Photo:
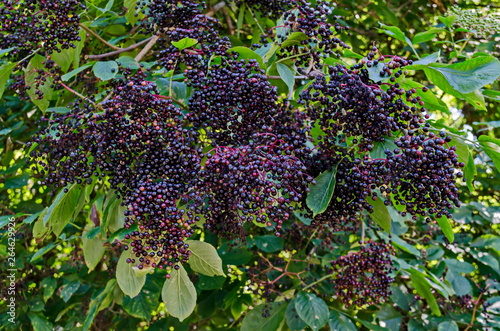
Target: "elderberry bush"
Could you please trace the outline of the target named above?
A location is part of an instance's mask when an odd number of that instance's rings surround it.
[[[110,280],[92,288],[89,319],[97,318],[102,303],[112,299],[120,311],[140,318],[152,315],[161,294],[170,322],[173,317],[208,329],[255,328],[254,319],[262,325],[286,325],[290,330],[321,329],[328,323],[333,330],[343,323],[352,329],[386,324],[385,316],[397,316],[402,329],[411,324],[410,317],[421,311],[436,316],[447,310],[460,314],[489,307],[469,282],[474,279],[479,289],[491,287],[484,273],[496,263],[475,249],[483,244],[496,257],[490,237],[477,238],[466,250],[460,245],[473,239],[460,237],[459,230],[475,231],[468,223],[497,211],[462,206],[464,181],[473,190],[474,160],[461,133],[446,126],[440,115],[440,103],[431,90],[432,85],[413,72],[423,68],[438,71],[448,66],[433,56],[415,63],[416,57],[370,41],[351,49],[349,29],[338,14],[343,9],[326,0],[242,1],[215,2],[191,0],[96,2],[84,10],[77,1],[7,1],[0,12],[7,19],[0,24],[1,48],[14,48],[4,68],[12,67],[16,75],[5,92],[35,102],[38,131],[27,144],[30,170],[39,191],[56,199],[34,221],[33,234],[40,241],[54,233],[58,243],[76,241],[83,246],[82,266],[98,279]],[[208,325],[211,314],[227,311],[228,321]],[[493,67],[482,55],[470,60]],[[78,38],[83,27],[88,32],[86,44]],[[464,330],[474,316],[460,318]],[[140,313],[131,299],[146,303]],[[496,140],[483,141],[490,153]],[[437,328],[441,317],[425,322]],[[446,74],[460,71],[464,67],[454,66]],[[392,30],[394,40],[406,40]],[[413,43],[410,48],[416,53],[422,50]],[[64,286],[60,297],[69,299]],[[473,101],[472,93],[460,93]],[[58,246],[51,246],[36,259]],[[222,295],[224,304],[213,299]]]

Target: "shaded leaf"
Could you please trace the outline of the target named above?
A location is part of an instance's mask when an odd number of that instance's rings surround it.
[[[325,302],[314,294],[304,292],[300,292],[296,298],[295,307],[300,318],[310,327],[315,331],[320,329],[327,323],[329,318],[328,307]]]
[[[327,208],[333,196],[334,190],[336,184],[336,180],[337,164],[332,170],[326,171],[317,176],[315,180],[316,184],[315,185],[311,184],[309,186],[310,191],[307,196],[306,202],[308,207],[313,213],[313,217],[324,212]]]
[[[181,322],[188,317],[189,317],[196,307],[197,294],[194,285],[182,265],[179,265],[179,270],[171,270],[171,278],[165,281],[162,291],[162,299],[169,314],[179,319]]]
[[[123,292],[125,294],[131,297],[137,296],[140,292],[145,283],[146,279],[146,275],[138,276],[136,274],[132,268],[132,265],[126,262],[127,259],[133,257],[129,251],[123,251],[117,264],[116,271],[116,278],[119,286]]]
[[[104,81],[110,80],[116,76],[118,72],[118,66],[116,62],[114,61],[99,61],[94,64],[92,69],[95,76]]]
[[[356,331],[357,329],[355,325],[349,318],[342,314],[336,311],[330,311],[329,321],[328,322],[330,329],[330,330],[343,331]]]
[[[219,256],[215,248],[210,244],[205,242],[194,240],[187,240],[185,243],[189,245],[189,249],[192,253],[189,258],[188,262],[193,271],[209,276],[217,276],[215,275],[225,276],[222,267],[222,260]]]
[[[272,309],[269,309],[270,316],[266,317],[262,317],[263,309],[270,304],[262,304],[257,306],[246,315],[243,320],[240,331],[257,331],[255,330],[277,331],[279,328],[285,317],[285,312],[288,304],[285,302],[275,302],[271,304]]]

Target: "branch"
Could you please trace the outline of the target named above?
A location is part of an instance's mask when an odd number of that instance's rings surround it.
[[[100,41],[109,47],[116,50],[119,50],[120,48],[116,46],[111,44],[107,41],[101,37],[95,32],[83,24],[79,22],[79,26],[86,31],[92,35]]]
[[[160,37],[159,35],[154,35],[149,41],[146,45],[139,53],[134,59],[135,61],[140,62],[142,59],[151,49]]]
[[[145,44],[149,42],[154,38],[150,37],[130,46],[123,48],[118,49],[115,51],[107,53],[95,55],[88,55],[88,59],[93,60],[104,58],[109,56],[113,56],[121,53],[130,51]]]

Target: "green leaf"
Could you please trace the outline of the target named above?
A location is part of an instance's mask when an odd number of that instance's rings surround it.
[[[121,255],[116,268],[116,278],[119,286],[124,293],[125,294],[133,298],[139,294],[146,281],[146,275],[137,276],[132,267],[133,266],[125,261],[129,258],[134,258],[129,251],[124,251]]]
[[[74,281],[72,282],[67,284],[63,286],[61,291],[60,293],[60,297],[65,301],[63,302],[68,302],[69,300],[75,292],[79,289],[80,285],[81,285],[79,281]]]
[[[448,280],[452,286],[454,291],[455,291],[455,294],[459,296],[463,296],[470,293],[472,289],[472,288],[469,281],[463,276],[458,273],[449,270],[446,275],[446,280]]]
[[[370,213],[370,217],[383,229],[387,232],[391,234],[391,217],[389,211],[387,207],[384,203],[384,201],[381,197],[377,197],[374,201],[370,195],[366,199],[367,202],[374,207],[373,213]]]
[[[130,25],[134,25],[137,23],[140,18],[135,15],[136,13],[137,0],[124,0],[124,7],[128,10],[125,14],[127,21]]]
[[[439,19],[448,29],[451,29],[457,17],[454,15],[450,15],[448,16],[440,16]]]
[[[490,90],[483,90],[483,95],[488,98],[493,100],[500,101],[500,91]],[[500,121],[495,121],[498,122]]]
[[[287,66],[282,63],[277,63],[277,69],[280,76],[283,81],[285,82],[289,89],[290,93],[292,93],[294,88],[295,82],[294,74],[293,73],[288,66]]]
[[[441,31],[445,31],[444,29],[434,28],[416,34],[415,35],[412,40],[412,44],[416,45],[414,44],[424,43],[433,39],[437,36],[436,32]]]
[[[461,93],[466,94],[473,92],[488,84],[493,83],[500,75],[500,61],[492,56],[482,56],[466,60],[466,61],[446,66],[429,65],[429,70],[434,70],[440,73],[454,89]]]
[[[343,331],[356,331],[357,329],[354,323],[348,318],[344,315],[336,311],[330,311],[329,321],[328,322],[330,329],[330,330]]]
[[[402,31],[399,27],[386,25],[379,22],[380,26],[384,29],[378,29],[378,31],[384,33],[405,43],[411,46],[413,44],[412,43],[409,39]]]
[[[211,290],[223,288],[222,287],[226,279],[225,276],[218,276],[210,277],[202,274],[198,277],[197,288],[198,288],[202,290]]]
[[[39,100],[35,93],[36,89],[34,87],[38,74],[37,70],[43,69],[44,67],[43,63],[46,59],[44,57],[36,53],[31,59],[25,71],[25,82],[26,86],[32,86],[27,92],[32,102],[44,112],[49,106],[53,93],[53,89],[50,87],[53,83],[53,78],[50,76],[47,77],[45,82],[39,86],[39,90],[43,93],[43,98]]]
[[[433,314],[437,316],[442,316],[438,305],[436,299],[430,289],[431,286],[429,282],[426,278],[424,274],[419,271],[415,269],[409,269],[412,284],[415,289],[419,295],[423,297],[427,302]]]
[[[190,266],[194,271],[202,274],[208,276],[217,276],[215,275],[225,276],[222,267],[222,260],[219,256],[215,248],[210,244],[205,242],[194,240],[188,240],[184,242],[189,245],[189,249],[192,253],[188,261]]]
[[[367,321],[359,319],[355,319],[356,321],[360,323],[364,326],[370,330],[375,331],[387,331],[387,329],[371,323]]]
[[[284,239],[280,237],[277,237],[273,235],[265,235],[263,236],[259,236],[255,237],[255,243],[258,248],[263,251],[266,252],[270,253],[278,251],[283,249],[284,245]]]
[[[327,323],[329,318],[328,307],[325,302],[314,294],[304,292],[300,292],[297,296],[295,307],[299,316],[311,329],[315,331],[320,329]]]
[[[445,92],[450,94],[458,98],[463,99],[467,101],[477,109],[482,110],[486,110],[485,105],[484,96],[482,96],[481,92],[477,90],[466,94],[462,93],[458,91],[451,85],[443,74],[434,68],[428,67],[424,68],[424,72],[429,80],[438,87]]]
[[[14,67],[16,66],[16,63],[8,63],[0,67],[0,98],[2,97],[5,90],[6,84]]]
[[[445,264],[446,264],[451,271],[459,273],[467,273],[465,274],[471,273],[475,271],[475,267],[471,264],[467,262],[463,262],[455,259],[444,259]]]
[[[40,284],[40,288],[43,289],[43,298],[44,302],[48,302],[46,301],[51,298],[53,294],[57,287],[57,280],[53,278],[47,277],[48,278],[44,278]]]
[[[51,107],[46,110],[46,112],[50,112],[59,114],[63,114],[67,113],[71,111],[71,109],[66,107]]]
[[[179,265],[179,270],[171,270],[171,278],[165,281],[162,291],[162,299],[169,314],[179,319],[181,322],[188,317],[189,317],[196,307],[197,294],[194,286],[183,266]]]
[[[85,263],[89,270],[89,274],[93,270],[94,270],[97,265],[101,260],[104,254],[105,249],[103,245],[107,241],[97,237],[92,238],[88,238],[89,231],[84,231],[82,235],[82,244]],[[92,225],[88,223],[86,229],[90,228]]]
[[[315,185],[309,183],[309,192],[306,201],[308,207],[313,213],[313,217],[324,212],[327,208],[331,200],[333,195],[336,182],[336,174],[338,165],[337,163],[332,170],[326,171],[322,173],[315,179],[316,183]]]
[[[282,48],[285,48],[291,46],[297,45],[301,45],[301,42],[305,40],[308,40],[309,38],[305,33],[301,32],[292,32],[287,38],[281,45]]]
[[[174,46],[181,51],[187,48],[189,48],[197,44],[198,42],[198,40],[191,38],[184,38],[178,41],[172,41],[172,45]]]
[[[426,66],[422,67],[421,65],[425,65],[436,62],[438,59],[440,55],[440,51],[433,53],[417,61],[415,61],[410,65],[408,69],[410,69],[414,66],[418,66],[418,68],[423,68]]]
[[[260,68],[264,69],[265,68],[262,57],[252,50],[246,47],[240,46],[236,46],[238,47],[233,47],[228,50],[228,52],[235,52],[239,54],[239,58],[242,59],[252,59],[256,60],[259,64]]]
[[[295,307],[296,297],[290,301],[285,313],[286,321],[287,326],[293,331],[297,330],[301,330],[305,328],[307,325],[299,316]]]
[[[125,311],[131,315],[138,318],[149,321],[151,318],[153,312],[158,308],[159,302],[159,298],[161,293],[161,289],[156,282],[148,279],[140,294],[132,299],[128,296],[124,296],[122,306]]]
[[[65,49],[61,49],[61,52],[53,52],[51,56],[51,59],[55,61],[61,68],[62,72],[66,72],[70,67],[74,59],[74,56],[76,49],[69,47],[71,48]]]
[[[267,331],[278,331],[285,317],[285,313],[287,306],[286,302],[280,301],[282,302],[273,302],[271,306],[272,309],[269,309],[270,304],[262,304],[257,306],[246,315],[243,320],[240,331],[254,331],[258,330]],[[262,317],[263,311],[267,306],[269,310],[269,317]]]
[[[438,331],[459,331],[458,325],[457,325],[455,321],[444,321],[446,322],[441,322],[438,326]]]
[[[94,319],[98,312],[106,308],[102,304],[106,302],[113,294],[114,290],[116,286],[116,280],[111,278],[107,283],[104,289],[91,299],[89,306],[89,309],[86,315],[85,321],[82,328],[83,331],[87,331],[91,326]]]
[[[424,86],[412,80],[407,79],[400,83],[401,87],[407,90],[414,88],[416,91],[415,96],[420,96],[421,100],[424,101],[424,106],[428,109],[434,110],[438,110],[449,114],[449,109],[445,102],[443,102],[441,98],[438,98],[429,88],[425,93],[422,89]]]
[[[6,54],[7,54],[13,50],[17,49],[15,48],[17,47],[11,47],[9,48],[0,50],[0,57],[5,55]]]
[[[116,76],[118,72],[118,66],[116,62],[114,61],[99,61],[94,64],[92,69],[95,76],[104,81],[110,80]]]
[[[485,135],[481,135],[478,139],[479,142],[483,151],[490,157],[498,171],[500,171],[500,139],[490,137]]]
[[[34,331],[52,331],[54,325],[50,322],[44,317],[40,315],[31,312],[27,314],[29,318],[33,327]]]
[[[71,78],[75,76],[79,73],[91,67],[96,63],[94,62],[85,65],[75,69],[61,76],[62,81],[67,81]]]
[[[46,246],[38,250],[32,257],[30,261],[32,263],[37,260],[49,251],[53,249],[56,245],[55,243],[51,243]]]
[[[58,194],[49,208],[43,220],[45,226],[50,227],[55,235],[59,236],[62,232],[64,228],[76,215],[80,211],[77,207],[81,193],[78,189],[77,185],[73,184],[68,188],[68,192],[66,194],[63,189]]]
[[[446,216],[442,216],[436,220],[441,229],[443,233],[451,244],[454,240],[454,235],[453,230],[449,221],[447,217]]]

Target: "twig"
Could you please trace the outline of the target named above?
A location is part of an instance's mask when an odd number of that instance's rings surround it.
[[[4,210],[6,212],[12,215],[15,215],[15,212],[14,212],[6,206],[1,203],[0,204],[0,208]]]
[[[134,59],[134,60],[138,62],[142,60],[142,59],[151,49],[160,37],[159,35],[154,35],[151,39],[146,45],[139,53]]]
[[[72,89],[63,83],[61,81],[59,84],[65,88],[67,90],[80,98],[84,100],[90,101],[95,107],[97,105],[88,98],[84,96],[76,91]]]
[[[150,42],[153,37],[150,37],[146,39],[125,48],[121,48],[111,52],[102,54],[94,55],[88,55],[88,59],[93,60],[95,60],[107,57],[116,55],[121,53],[130,51],[147,43]]]
[[[475,320],[478,307],[480,304],[481,299],[484,293],[485,292],[481,292],[480,295],[479,295],[475,305],[474,306],[470,323],[469,323],[464,331],[469,331],[472,327]]]
[[[100,36],[95,32],[83,24],[79,22],[79,26],[86,31],[92,35],[100,41],[109,47],[116,50],[119,50],[120,48],[116,46],[111,44]]]
[[[303,76],[294,76],[294,78],[298,80],[305,79],[313,78],[315,77]],[[280,76],[276,76],[268,75],[267,78],[270,79],[282,79],[282,77]]]
[[[229,31],[230,35],[234,35],[235,33],[235,29],[232,20],[226,7],[225,7],[221,9],[221,10],[225,17],[226,21],[226,23],[228,26]]]
[[[217,11],[221,10],[227,5],[225,1],[220,1],[220,2],[214,5],[210,11],[205,14],[207,16],[213,16]]]

